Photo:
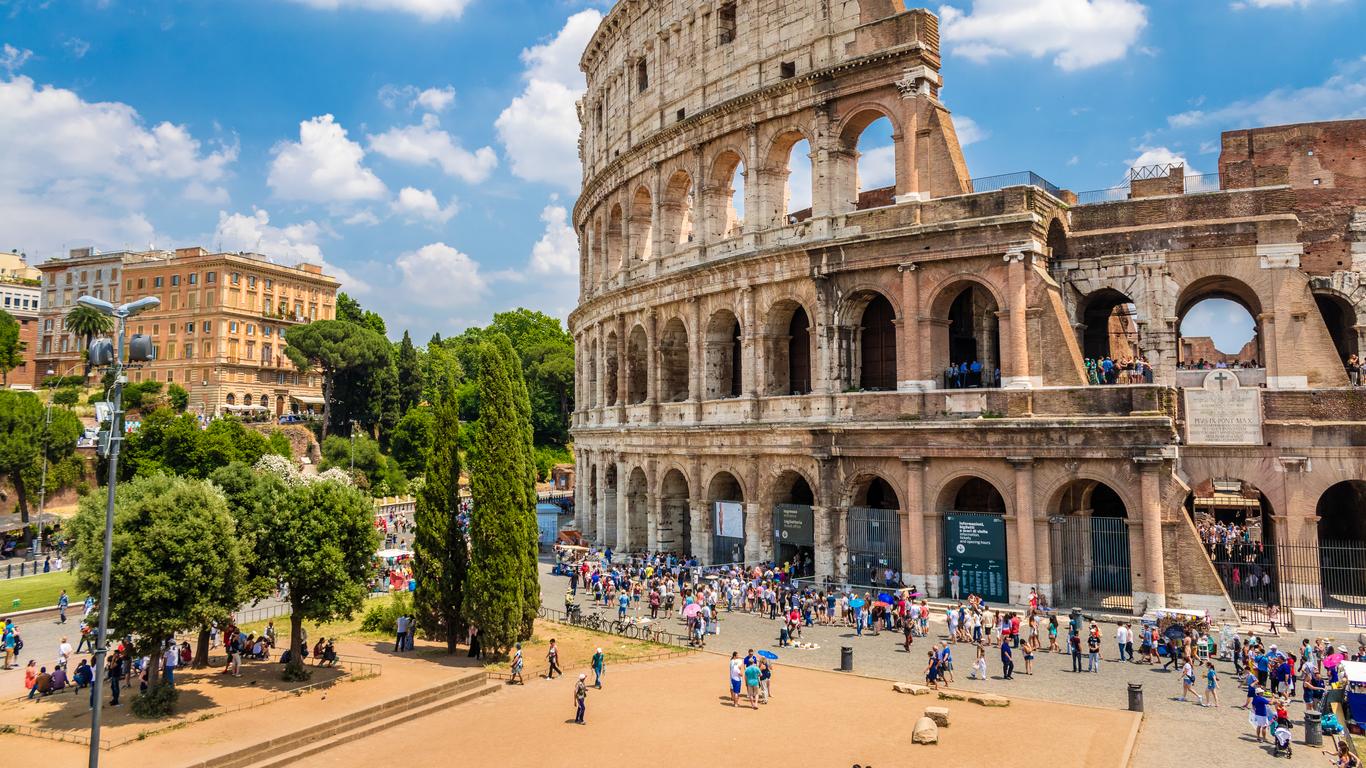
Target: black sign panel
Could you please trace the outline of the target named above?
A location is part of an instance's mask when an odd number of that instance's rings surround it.
[[[777,543],[798,547],[814,547],[814,517],[812,507],[801,505],[777,505],[774,511],[774,535]]]
[[[965,514],[947,514],[944,519],[945,560],[947,564],[946,580],[956,571],[959,577],[959,594],[964,597],[975,593],[990,602],[1004,603],[1009,601],[1006,532],[1004,519],[999,515]]]

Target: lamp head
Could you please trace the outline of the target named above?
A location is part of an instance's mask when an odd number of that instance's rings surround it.
[[[92,309],[106,315],[113,315],[115,311],[114,305],[107,301],[87,295],[83,295],[77,299],[77,303],[82,306]]]
[[[123,305],[118,308],[118,313],[126,317],[129,317],[154,308],[158,307],[161,303],[159,298],[152,296],[147,296],[128,303]]]

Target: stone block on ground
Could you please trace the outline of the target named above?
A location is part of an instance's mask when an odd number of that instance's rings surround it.
[[[967,698],[968,702],[990,707],[1008,707],[1011,701],[1007,698],[993,694],[975,694]]]
[[[946,690],[940,690],[937,697],[941,700],[962,701],[968,701],[968,694],[962,692]]]
[[[922,744],[935,744],[938,740],[938,727],[933,720],[928,717],[921,717],[914,726],[912,738],[913,743]]]
[[[947,727],[949,724],[949,709],[945,707],[927,707],[924,712],[924,716],[933,721],[938,727]]]
[[[896,692],[914,695],[926,695],[932,692],[928,686],[912,683],[896,682],[893,687]]]

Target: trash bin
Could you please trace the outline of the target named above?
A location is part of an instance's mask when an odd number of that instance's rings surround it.
[[[843,646],[841,649],[841,655],[840,670],[848,672],[853,671],[853,648],[848,646]]]
[[[1132,682],[1128,684],[1128,707],[1129,711],[1138,712],[1143,712],[1144,708],[1142,684]]]
[[[1321,724],[1321,712],[1310,710],[1304,713],[1304,737],[1303,741],[1305,745],[1315,747],[1322,746],[1323,742]]]

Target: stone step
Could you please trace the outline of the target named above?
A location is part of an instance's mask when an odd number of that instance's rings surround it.
[[[262,759],[287,752],[324,738],[427,706],[433,702],[481,688],[487,681],[486,672],[480,671],[394,699],[388,700],[330,720],[213,758],[191,764],[189,768],[255,768]]]
[[[305,758],[387,730],[395,726],[478,699],[500,690],[503,686],[499,683],[492,683],[433,701],[422,707],[393,713],[389,717],[371,722],[363,726],[338,733],[329,733],[330,738],[319,738],[285,753],[276,754],[269,758],[253,763],[253,768],[285,768]]]

